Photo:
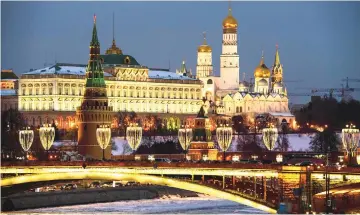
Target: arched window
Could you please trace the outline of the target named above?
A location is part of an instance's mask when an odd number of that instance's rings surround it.
[[[207,84],[213,84],[213,83],[212,79],[208,79]]]

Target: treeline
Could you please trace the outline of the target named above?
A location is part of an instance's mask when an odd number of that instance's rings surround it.
[[[329,97],[331,98],[322,98],[314,99],[298,111],[295,112],[296,119],[299,125],[304,126],[308,123],[314,125],[319,125],[323,126],[326,125],[334,129],[338,130],[344,128],[346,124],[352,123],[358,127],[360,126],[360,102],[356,100],[352,100],[348,102],[342,101],[338,102],[336,99]]]

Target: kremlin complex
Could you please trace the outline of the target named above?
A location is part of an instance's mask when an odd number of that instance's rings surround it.
[[[283,68],[280,62],[279,50],[276,46],[274,63],[269,69],[264,62],[264,56],[259,57],[259,66],[254,65],[254,77],[250,81],[240,80],[240,67],[238,49],[238,24],[229,7],[228,15],[222,22],[223,37],[222,42],[222,51],[220,55],[220,76],[214,76],[212,60],[213,55],[211,46],[207,42],[205,32],[202,44],[197,48],[197,58],[196,75],[193,75],[183,62],[180,69],[175,72],[171,72],[167,69],[155,69],[142,65],[132,56],[128,55],[117,47],[114,37],[111,47],[106,50],[104,54],[100,54],[100,45],[97,38],[96,23],[94,18],[94,27],[90,49],[90,58],[88,65],[60,63],[47,67],[23,73],[19,79],[10,79],[18,86],[18,90],[8,94],[4,93],[9,82],[2,78],[2,110],[9,109],[4,106],[3,101],[17,100],[14,107],[24,114],[28,125],[38,126],[47,123],[55,123],[58,128],[64,129],[78,127],[81,132],[91,132],[80,125],[85,124],[92,125],[86,121],[100,120],[112,127],[120,125],[115,115],[119,112],[134,112],[139,116],[156,115],[164,120],[167,125],[177,129],[187,120],[195,118],[201,107],[204,107],[205,114],[213,119],[228,118],[240,115],[250,122],[259,114],[270,114],[280,122],[286,121],[291,124],[295,123],[294,116],[289,113],[287,92],[283,82]]]

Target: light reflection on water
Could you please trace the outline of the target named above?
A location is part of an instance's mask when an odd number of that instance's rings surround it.
[[[184,198],[173,196],[168,198],[145,200],[123,201],[104,203],[100,203],[81,205],[68,206],[34,209],[30,209],[21,212],[30,213],[69,213],[73,214],[78,213],[102,213],[133,214],[182,214],[180,213],[187,214],[254,214],[265,213],[256,209],[233,202],[226,200],[205,196]]]

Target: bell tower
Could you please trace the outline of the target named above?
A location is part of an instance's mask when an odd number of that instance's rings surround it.
[[[223,26],[222,54],[220,56],[220,79],[218,83],[220,89],[231,90],[235,89],[237,90],[239,86],[239,68],[240,68],[239,64],[238,45],[237,30],[238,24],[236,19],[232,15],[232,10],[229,2],[229,9],[228,16],[224,19],[222,24]]]
[[[78,107],[76,112],[78,120],[78,150],[79,154],[96,159],[102,159],[103,153],[97,142],[96,134],[96,130],[102,125],[110,126],[114,109],[108,105],[108,100],[106,92],[106,87],[104,77],[104,72],[102,68],[100,57],[100,44],[98,40],[96,25],[96,17],[94,14],[94,21],[92,37],[90,44],[90,54],[88,64],[86,70],[86,80],[85,93],[80,107]],[[111,144],[105,149],[105,158],[109,159],[111,155]]]

